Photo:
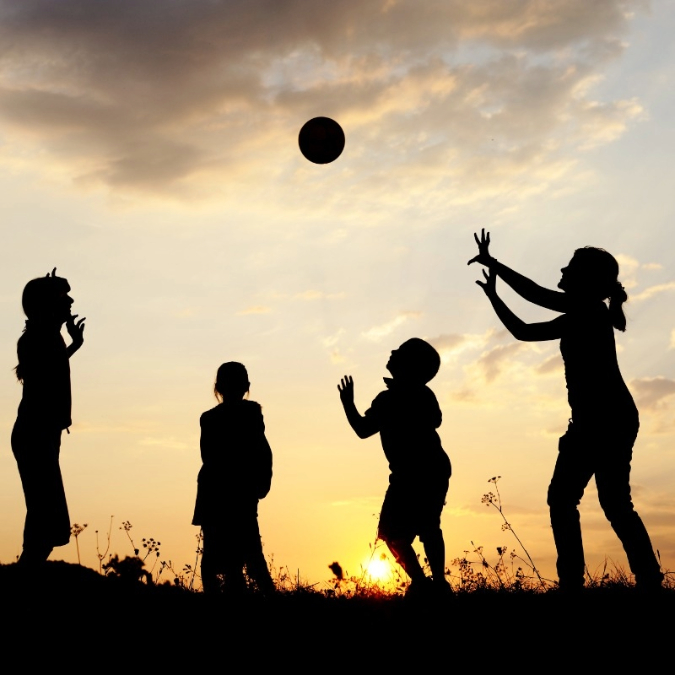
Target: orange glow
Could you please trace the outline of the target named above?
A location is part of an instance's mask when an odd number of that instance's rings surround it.
[[[380,557],[374,558],[369,561],[366,566],[367,573],[372,581],[381,582],[391,581],[392,572],[393,572],[391,564],[384,553]]]

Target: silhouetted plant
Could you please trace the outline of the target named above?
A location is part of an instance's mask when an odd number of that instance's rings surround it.
[[[80,551],[79,546],[79,535],[86,529],[88,525],[86,523],[82,525],[76,523],[71,526],[71,534],[75,539],[77,555],[78,563],[81,565]]]
[[[496,495],[492,492],[489,492],[483,496],[482,503],[489,507],[492,506],[498,511],[503,520],[502,531],[510,531],[515,538],[525,554],[527,558],[528,562],[512,553],[512,560],[517,557],[530,567],[531,571],[537,578],[542,588],[546,588],[546,584],[537,569],[535,564],[526,548],[508,520],[504,512],[500,493],[498,485],[501,476],[496,476],[489,479],[488,482],[494,484]],[[500,552],[500,561],[503,561],[503,556]]]
[[[158,582],[164,571],[170,572],[173,576],[173,584],[189,591],[195,591],[195,579],[200,578],[197,572],[200,557],[203,553],[203,534],[201,528],[199,532],[196,536],[197,544],[194,566],[186,563],[180,571],[176,570],[171,560],[160,562],[160,568],[157,574],[157,580]]]
[[[124,531],[132,546],[135,555],[138,556],[140,550],[136,546],[130,534],[130,531],[133,527],[130,521],[123,521],[122,525],[119,529]]]
[[[138,556],[127,556],[122,559],[116,554],[111,556],[109,561],[102,566],[105,571],[105,576],[114,576],[128,582],[144,581],[147,585],[153,583],[152,577],[151,573],[144,569],[144,562]]]
[[[99,567],[99,573],[102,574],[103,570],[102,566],[104,560],[108,555],[110,548],[111,541],[113,520],[114,516],[111,514],[109,526],[107,534],[107,542],[105,551],[101,553],[99,541],[99,531],[97,530],[95,531],[96,537],[96,546],[97,556]]]
[[[468,592],[488,589],[515,591],[547,590],[548,585],[541,576],[532,558],[505,515],[500,492],[497,484],[501,477],[495,476],[487,481],[495,486],[495,492],[489,492],[483,495],[481,502],[496,509],[502,518],[502,531],[510,531],[522,549],[527,559],[505,546],[496,546],[497,558],[495,563],[491,564],[484,553],[484,547],[475,545],[472,540],[474,559],[470,558],[471,552],[465,549],[463,557],[454,559],[452,565],[458,567],[459,589]]]

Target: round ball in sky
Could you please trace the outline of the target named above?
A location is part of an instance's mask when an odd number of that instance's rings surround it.
[[[339,124],[330,118],[324,117],[315,117],[304,124],[300,131],[298,140],[300,149],[305,158],[316,164],[326,164],[332,162],[339,157],[343,150],[345,143],[345,135]]]

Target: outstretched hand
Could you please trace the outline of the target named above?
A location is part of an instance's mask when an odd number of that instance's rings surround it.
[[[485,270],[482,271],[485,281],[476,280],[476,284],[480,286],[488,297],[496,296],[496,275],[493,269],[489,269],[487,273]]]
[[[353,379],[351,376],[345,375],[341,380],[338,386],[339,394],[343,405],[350,404],[354,404],[354,388]]]
[[[478,246],[479,252],[475,257],[469,260],[467,264],[469,265],[475,262],[482,264],[488,267],[494,262],[494,258],[491,257],[489,253],[490,237],[490,232],[486,233],[484,228],[482,228],[480,240],[475,232],[474,234],[474,238]]]
[[[80,348],[84,341],[83,335],[85,327],[84,321],[86,320],[86,316],[76,321],[78,315],[71,315],[66,321],[66,328],[68,333],[72,340],[71,349],[74,351]]]

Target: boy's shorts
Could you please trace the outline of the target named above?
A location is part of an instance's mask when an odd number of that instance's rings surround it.
[[[386,542],[391,541],[402,541],[411,544],[417,535],[423,542],[426,535],[439,531],[441,514],[449,486],[449,478],[435,476],[416,479],[401,478],[390,475],[390,481],[381,510],[378,528],[378,537]]]

